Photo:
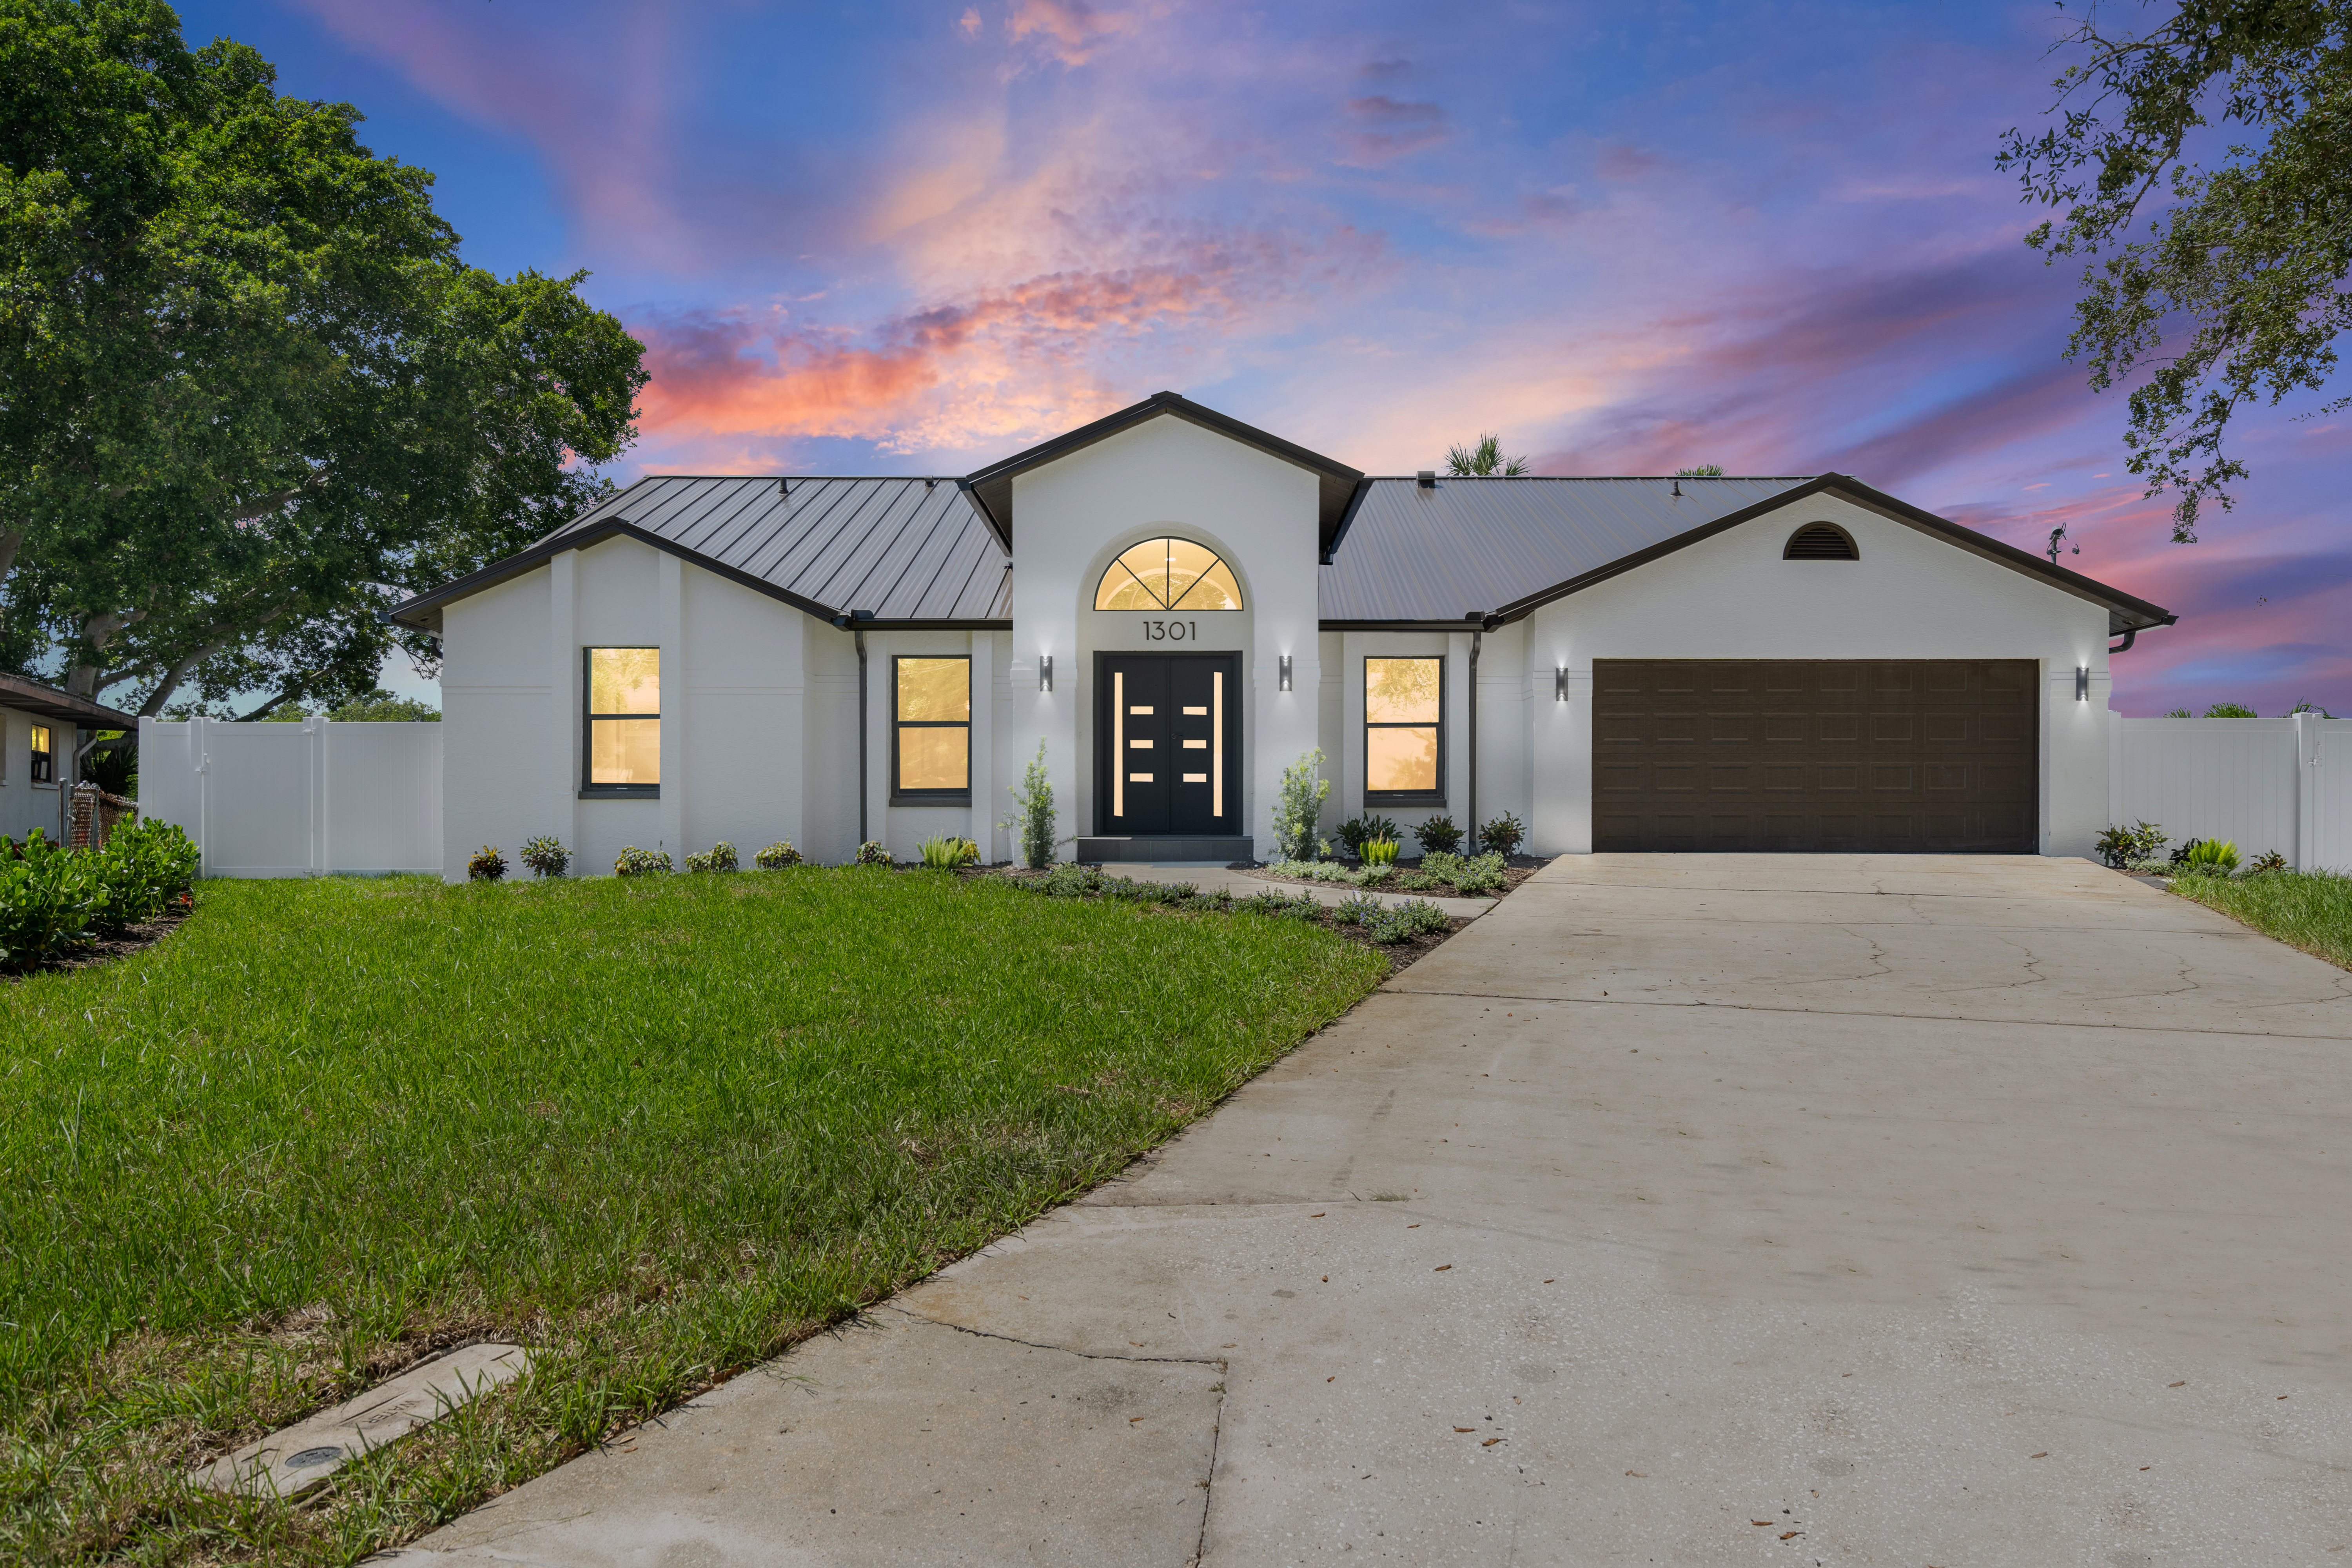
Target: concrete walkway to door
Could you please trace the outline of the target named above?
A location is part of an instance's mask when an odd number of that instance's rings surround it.
[[[2075,860],[1601,856],[1559,861],[1126,1178],[619,1445],[523,1487],[401,1554],[404,1563],[628,1565],[1491,1563],[2267,1564],[2336,1562],[2352,1526],[2352,977],[2192,905]]]

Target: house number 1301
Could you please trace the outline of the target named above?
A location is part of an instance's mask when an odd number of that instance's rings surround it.
[[[1197,622],[1145,620],[1143,626],[1145,639],[1153,641],[1197,639]]]

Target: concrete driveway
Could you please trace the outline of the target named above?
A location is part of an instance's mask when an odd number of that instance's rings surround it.
[[[1123,1180],[620,1445],[518,1489],[400,1559],[623,1565],[1471,1563],[2266,1564],[2352,1562],[2352,976],[2086,863],[2031,858],[1601,856],[1562,860]]]

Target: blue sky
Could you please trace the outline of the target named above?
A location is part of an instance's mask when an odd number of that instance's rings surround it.
[[[2135,713],[2234,699],[2273,712],[2305,699],[2352,713],[2352,554],[2342,502],[2352,423],[2263,413],[2241,437],[2255,476],[2194,546],[2168,542],[2168,502],[2145,500],[2123,466],[2121,395],[2094,395],[2062,357],[2074,282],[2020,243],[2037,216],[1990,163],[2000,132],[2047,108],[2056,13],[2047,5],[1078,5],[1050,1],[845,7],[495,0],[258,0],[183,7],[189,37],[236,36],[277,62],[286,92],[357,103],[375,148],[428,167],[476,264],[593,273],[585,289],[649,345],[641,442],[616,473],[961,471],[1167,385],[1377,473],[1427,467],[1449,443],[1495,429],[1546,473],[1643,473],[1712,460],[1748,473],[1843,471],[2032,549],[2063,522],[2082,550],[2066,563],[2182,613],[2116,664],[2119,707]]]

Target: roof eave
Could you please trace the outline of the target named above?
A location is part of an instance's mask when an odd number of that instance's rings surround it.
[[[1517,621],[1548,605],[1815,494],[1832,492],[1892,520],[1933,534],[1997,564],[2042,579],[2061,590],[2109,609],[2110,635],[2177,623],[2177,615],[2079,574],[2054,565],[2016,547],[1933,514],[1843,474],[1828,472],[1684,532],[1499,607],[1491,617],[1496,625]]]
[[[80,727],[118,729],[136,732],[140,717],[18,676],[0,674],[0,707]]]

